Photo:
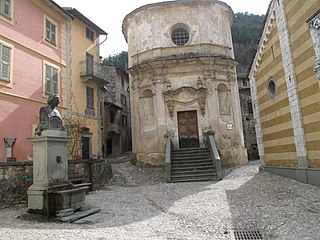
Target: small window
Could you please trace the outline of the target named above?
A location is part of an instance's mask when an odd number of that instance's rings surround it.
[[[189,31],[188,31],[186,26],[183,26],[179,24],[178,26],[174,28],[171,34],[171,38],[175,45],[182,46],[186,44],[189,40]]]
[[[86,92],[87,108],[92,109],[94,109],[94,89],[89,87],[86,87]]]
[[[127,116],[126,115],[122,115],[121,118],[121,123],[123,126],[127,126]]]
[[[57,26],[52,22],[48,19],[46,17],[45,22],[45,37],[46,41],[47,41],[55,45],[56,45],[56,34]]]
[[[94,73],[94,56],[88,53],[86,53],[86,71],[87,69],[86,73],[89,74],[89,75]]]
[[[121,104],[125,106],[126,106],[126,96],[122,94],[121,95]]]
[[[245,87],[249,86],[248,81],[248,79],[243,79],[242,81],[243,87]]]
[[[276,82],[274,78],[272,77],[270,77],[268,81],[267,87],[268,95],[270,99],[274,99],[276,95]]]
[[[112,111],[110,111],[110,123],[114,123],[115,119],[115,113]]]
[[[0,14],[4,15],[6,17],[11,18],[11,0],[0,0]]]
[[[124,78],[122,74],[121,76],[121,85],[123,88],[124,84]]]
[[[45,64],[45,93],[49,95],[52,94],[58,94],[58,69],[52,66]]]
[[[92,41],[94,41],[94,32],[90,29],[87,27],[86,30],[86,37]]]
[[[247,101],[247,113],[249,114],[253,114],[253,112],[252,101]]]
[[[10,81],[10,77],[11,59],[11,48],[0,43],[0,79],[8,82]]]

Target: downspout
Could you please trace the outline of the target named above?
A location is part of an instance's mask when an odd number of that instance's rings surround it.
[[[105,38],[100,44],[99,42],[99,46],[103,44],[107,39],[107,35],[108,36],[106,33]]]
[[[71,117],[72,110],[71,99],[72,94],[71,93],[71,88],[72,84],[71,77],[71,22],[70,24],[71,19],[67,17],[66,22],[66,98],[67,116],[70,117]]]

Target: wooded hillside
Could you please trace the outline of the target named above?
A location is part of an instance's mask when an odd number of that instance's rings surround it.
[[[233,42],[234,48],[235,58],[239,63],[237,70],[238,77],[247,77],[248,72],[252,59],[254,56],[256,47],[258,43],[258,39],[261,31],[263,27],[265,16],[263,15],[256,15],[245,13],[235,13],[234,24],[232,28],[232,32]]]

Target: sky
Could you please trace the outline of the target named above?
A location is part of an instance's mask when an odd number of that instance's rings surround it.
[[[114,1],[102,0],[53,0],[62,7],[71,7],[76,9],[98,26],[108,33],[107,40],[100,45],[100,54],[103,58],[128,50],[126,42],[122,33],[122,22],[125,16],[137,8],[147,4],[159,2],[167,2],[162,0],[118,0]],[[231,7],[234,13],[241,12],[246,12],[259,15],[266,14],[270,0],[222,0]],[[100,41],[104,41],[105,37],[102,37]]]

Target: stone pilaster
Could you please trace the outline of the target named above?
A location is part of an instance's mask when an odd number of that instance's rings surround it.
[[[298,94],[298,90],[297,85],[293,59],[292,52],[287,23],[284,6],[284,0],[278,0],[275,4],[275,8],[277,24],[281,51],[285,76],[287,87],[290,109],[292,121],[292,127],[294,132],[294,136],[297,156],[298,163],[298,167],[303,168],[308,167],[307,152],[303,126],[302,117]]]

